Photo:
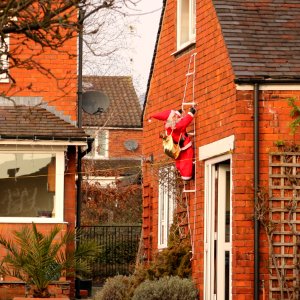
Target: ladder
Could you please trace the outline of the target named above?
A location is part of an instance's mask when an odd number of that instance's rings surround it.
[[[193,162],[194,166],[194,174],[195,174],[193,182],[189,181],[189,188],[187,188],[187,184],[184,184],[182,194],[185,198],[187,213],[188,228],[190,235],[192,251],[192,255],[191,260],[193,260],[194,256],[195,229],[196,227],[196,186],[197,188],[196,181],[196,165],[197,149],[196,145],[195,138],[193,142],[194,152],[194,158]],[[186,81],[183,98],[182,103],[182,111],[185,112],[185,108],[189,107],[193,107],[197,105],[195,101],[195,86],[196,64],[196,58],[197,52],[191,54],[189,62],[188,69],[186,75]],[[192,97],[191,101],[187,101],[186,98],[187,89],[190,82],[191,78]],[[193,223],[191,225],[190,214],[190,209],[189,200],[193,199]],[[190,135],[195,137],[196,135],[195,128],[196,130],[195,116],[192,123],[193,127],[193,131],[188,133]],[[188,194],[193,197],[188,198]],[[192,227],[193,224],[193,228]]]
[[[196,52],[192,54],[191,54],[188,67],[188,70],[186,74],[186,80],[183,98],[182,103],[182,111],[185,112],[185,108],[188,107],[193,107],[197,105],[195,101],[195,85],[196,65],[196,57],[197,53]],[[190,102],[187,101],[187,96],[186,98],[187,89],[189,84],[190,76],[192,80],[192,98]],[[188,189],[184,188],[183,192],[187,193],[192,192],[196,192],[196,177],[195,175],[194,184],[194,188],[192,189]],[[195,121],[195,116],[192,123],[193,127],[193,131],[188,133],[189,135],[194,136],[195,136],[196,132],[195,131],[196,126]],[[194,153],[194,157],[196,157],[196,151],[195,140],[193,141]],[[194,159],[194,172],[196,175],[196,164]]]

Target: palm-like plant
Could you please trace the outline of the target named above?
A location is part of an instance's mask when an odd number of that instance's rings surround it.
[[[82,274],[88,274],[90,270],[89,266],[91,261],[96,257],[100,250],[98,246],[92,241],[81,242],[74,250],[75,233],[71,231],[61,232],[61,228],[56,225],[49,233],[44,234],[37,230],[36,226],[33,222],[32,227],[24,227],[19,231],[14,231],[14,237],[7,239],[0,235],[0,244],[6,249],[7,253],[2,259],[0,267],[0,272],[4,275],[15,277],[23,281],[28,285],[33,288],[33,298],[46,298],[50,296],[48,287],[52,280],[57,280],[62,276],[78,272]]]

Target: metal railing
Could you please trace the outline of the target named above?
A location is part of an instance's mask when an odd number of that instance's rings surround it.
[[[117,275],[128,275],[133,272],[141,234],[141,225],[103,225],[99,226],[80,226],[81,240],[87,239],[91,239],[101,246],[101,250],[97,258],[93,263],[92,267],[93,273],[93,280],[102,282],[104,280],[109,277]]]

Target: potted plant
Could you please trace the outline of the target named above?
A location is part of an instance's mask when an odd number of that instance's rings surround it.
[[[75,233],[71,231],[61,232],[61,228],[57,225],[53,227],[49,233],[45,234],[37,230],[36,226],[33,222],[31,227],[24,227],[18,231],[14,231],[14,236],[11,238],[6,238],[0,235],[0,244],[5,248],[7,253],[2,259],[0,266],[0,274],[17,278],[24,282],[31,289],[33,298],[46,298],[50,297],[49,286],[54,280],[58,280],[62,276],[66,276],[71,274],[75,276],[75,270],[83,274],[88,274],[90,270],[89,266],[91,261],[96,257],[100,250],[96,243],[88,240],[83,243],[79,243],[74,250]]]

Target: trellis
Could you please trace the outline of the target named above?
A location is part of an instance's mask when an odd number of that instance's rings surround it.
[[[300,232],[300,209],[299,205],[300,195],[300,152],[279,152],[277,153],[271,153],[269,157],[269,228],[268,232],[270,256],[269,265],[270,274],[269,289],[269,299],[288,299],[290,300],[299,299],[299,268],[300,254],[299,252],[300,240],[299,236]]]

